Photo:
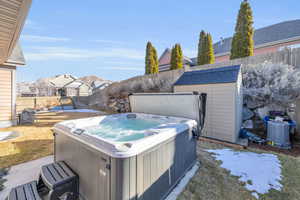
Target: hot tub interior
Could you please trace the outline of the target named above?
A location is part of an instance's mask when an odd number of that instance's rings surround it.
[[[138,140],[151,135],[156,134],[164,130],[173,128],[172,126],[179,125],[174,122],[171,122],[169,118],[165,117],[161,117],[155,116],[146,117],[141,115],[129,114],[122,115],[115,115],[107,117],[100,121],[98,125],[85,128],[88,135],[89,134],[106,139],[112,141],[121,142],[125,142]]]

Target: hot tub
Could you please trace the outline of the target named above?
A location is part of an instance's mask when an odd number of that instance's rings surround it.
[[[127,113],[113,115],[66,121],[56,124],[54,128],[55,136],[55,161],[63,160],[79,175],[80,183],[80,194],[83,199],[92,200],[132,200],[136,199],[151,200],[159,200],[164,198],[176,184],[185,173],[196,161],[196,141],[193,136],[197,130],[197,122],[190,119],[138,113]]]

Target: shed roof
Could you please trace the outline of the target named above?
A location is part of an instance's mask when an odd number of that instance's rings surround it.
[[[192,85],[207,84],[228,83],[232,83],[237,81],[240,68],[240,65],[236,65],[234,66],[230,66],[218,68],[203,70],[185,72],[176,82],[174,85]]]

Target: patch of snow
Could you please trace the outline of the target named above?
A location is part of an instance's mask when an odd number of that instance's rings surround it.
[[[10,136],[10,135],[14,133],[15,132],[10,132],[12,131],[8,132],[0,132],[0,141],[4,140]]]
[[[207,151],[215,154],[214,157],[218,160],[222,161],[221,167],[229,170],[232,175],[240,177],[239,180],[246,183],[246,188],[251,191],[253,191],[252,194],[254,197],[258,198],[258,194],[263,194],[268,193],[269,189],[281,190],[282,186],[280,182],[281,180],[281,165],[279,160],[277,156],[272,154],[261,154],[250,152],[239,152],[228,149],[219,149],[217,150],[207,150]]]
[[[100,113],[100,111],[89,109],[71,109],[67,110],[59,110],[55,112],[77,112],[92,113]]]
[[[196,173],[199,168],[199,163],[196,163],[185,175],[180,181],[177,185],[166,198],[165,200],[173,200],[177,199],[177,198],[184,189],[191,179]]]

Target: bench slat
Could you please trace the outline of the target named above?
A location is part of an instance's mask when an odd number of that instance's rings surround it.
[[[53,185],[56,181],[50,172],[48,168],[48,166],[43,166],[42,168],[42,172],[47,180],[48,182],[49,180],[49,184]]]
[[[10,193],[9,196],[9,200],[17,200],[17,195],[16,197],[17,193],[16,195],[16,190],[17,189],[13,188]]]
[[[26,197],[27,200],[36,200],[36,199],[33,193],[31,184],[27,184],[25,185],[24,186],[24,190]]]
[[[54,167],[58,172],[61,176],[63,178],[70,176],[64,171],[64,170],[58,163],[54,163],[53,165]]]
[[[20,186],[16,188],[17,198],[19,200],[26,200],[26,196],[25,195],[23,186]]]
[[[63,162],[58,162],[58,166],[59,164],[65,172],[66,172],[69,177],[77,176],[72,172],[74,171],[71,171],[69,167]]]
[[[30,183],[31,189],[35,198],[35,200],[41,200],[41,199],[38,193],[37,188],[37,182],[35,181],[31,183],[31,185]]]
[[[49,165],[48,168],[49,170],[56,182],[59,182],[62,178],[60,174],[59,175],[56,169],[55,169],[53,165]]]

